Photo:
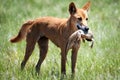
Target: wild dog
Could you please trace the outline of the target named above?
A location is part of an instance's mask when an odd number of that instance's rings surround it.
[[[81,8],[76,8],[75,4],[72,1],[69,5],[69,9],[70,17],[67,19],[63,19],[51,17],[45,17],[39,18],[32,20],[28,21],[22,25],[22,26],[17,36],[11,39],[10,41],[13,43],[19,42],[20,41],[24,38],[26,37],[26,49],[24,58],[21,64],[21,69],[23,70],[25,66],[25,65],[32,53],[35,47],[35,45],[37,42],[40,50],[39,58],[38,62],[36,66],[36,72],[39,73],[41,65],[43,62],[47,54],[48,48],[48,40],[50,40],[57,46],[61,49],[61,73],[66,74],[66,59],[67,53],[65,51],[66,46],[69,36],[77,30],[80,29],[84,31],[86,34],[89,30],[89,28],[87,24],[88,17],[87,12],[90,6],[90,2],[88,2]],[[72,63],[71,67],[72,69],[72,73],[75,73],[75,69],[77,56],[78,51],[79,47],[80,46],[73,48],[72,47],[71,63]]]

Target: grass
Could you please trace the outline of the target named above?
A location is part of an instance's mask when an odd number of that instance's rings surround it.
[[[39,51],[36,44],[36,47],[33,54],[30,58],[26,66],[24,71],[20,71],[20,64],[23,58],[25,50],[25,41],[20,42],[16,44],[11,44],[9,41],[10,38],[16,34],[17,34],[20,28],[21,24],[27,20],[45,16],[52,16],[56,17],[65,18],[69,17],[68,6],[68,4],[72,1],[70,0],[64,0],[66,1],[58,0],[59,1],[53,0],[4,0],[0,0],[0,80],[59,80],[61,75],[60,70],[60,62],[61,64],[60,55],[60,49],[55,46],[52,42],[51,43],[50,41],[48,54],[41,68],[41,73],[39,76],[35,75],[35,69],[34,69],[38,59]],[[89,20],[88,25],[89,23],[90,29],[94,32],[95,38],[95,44],[93,48],[94,49],[90,49],[88,41],[86,44],[82,43],[78,55],[75,80],[119,80],[120,78],[120,25],[120,5],[119,7],[120,1],[118,0],[91,0],[92,4],[92,5],[89,12]],[[71,73],[71,62],[70,57],[71,55],[69,51],[67,58],[68,56],[67,71],[67,75],[64,80],[71,80],[72,78],[70,77]],[[76,3],[77,7],[82,7],[82,5],[88,0],[75,0],[74,2]]]

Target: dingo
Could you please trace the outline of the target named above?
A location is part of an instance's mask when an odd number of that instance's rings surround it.
[[[35,47],[35,44],[38,43],[40,51],[39,59],[37,64],[36,67],[36,72],[39,73],[41,65],[45,58],[48,50],[48,40],[50,40],[57,46],[61,49],[61,73],[66,74],[66,59],[67,53],[65,53],[65,50],[66,46],[69,36],[77,30],[80,29],[84,31],[84,33],[87,33],[89,30],[87,23],[88,17],[87,12],[90,6],[90,2],[88,2],[80,9],[76,8],[75,4],[72,1],[69,5],[69,9],[70,17],[67,19],[62,19],[51,17],[46,17],[40,18],[33,20],[28,21],[22,25],[22,26],[17,36],[11,39],[10,41],[13,43],[20,41],[24,38],[26,37],[26,50],[24,58],[21,64],[21,69],[23,69],[24,68],[26,63],[31,55]],[[71,67],[72,69],[72,73],[75,73],[75,68],[77,56],[77,51],[78,53],[79,46],[75,48],[72,48],[72,54],[71,59],[72,63]]]

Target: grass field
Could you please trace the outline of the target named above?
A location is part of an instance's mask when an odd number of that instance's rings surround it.
[[[10,44],[9,39],[17,34],[23,22],[27,20],[45,16],[52,16],[62,18],[67,18],[69,17],[68,6],[71,1],[72,0],[18,0],[0,0],[0,80],[57,80],[61,79],[60,67],[61,63],[60,56],[60,49],[55,46],[51,41],[49,44],[49,49],[48,54],[41,68],[41,74],[37,76],[36,74],[35,76],[35,66],[38,60],[39,51],[37,45],[25,68],[25,70],[21,71],[20,68],[20,64],[23,58],[25,50],[25,40],[16,44]],[[120,1],[118,0],[90,0],[92,3],[92,5],[89,12],[89,19],[88,23],[90,27],[90,29],[94,32],[95,40],[95,44],[92,50],[89,46],[89,43],[82,43],[78,55],[76,71],[76,75],[74,79],[75,80],[120,80]],[[71,55],[70,51],[67,57],[68,57],[68,62],[66,66],[67,68],[67,76],[63,79],[66,80],[70,80],[72,79],[70,75],[71,75]],[[75,4],[76,3],[77,7],[82,7],[82,5],[88,0],[74,0]]]

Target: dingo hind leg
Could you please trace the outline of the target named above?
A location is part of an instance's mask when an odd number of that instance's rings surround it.
[[[24,58],[21,64],[21,69],[23,70],[26,64],[26,63],[31,55],[35,47],[35,45],[39,37],[39,35],[35,34],[34,35],[34,31],[33,33],[29,33],[27,36],[26,43],[26,49]],[[37,36],[34,36],[35,35]]]
[[[48,38],[44,37],[42,37],[38,40],[39,50],[40,48],[39,58],[38,62],[36,66],[36,71],[39,75],[41,65],[43,62],[47,54],[48,48]]]

